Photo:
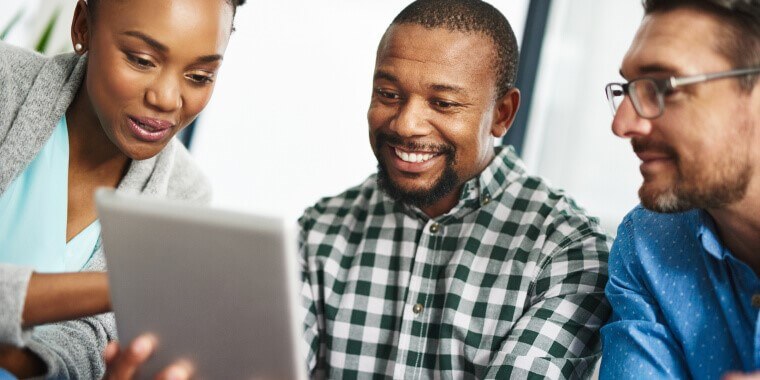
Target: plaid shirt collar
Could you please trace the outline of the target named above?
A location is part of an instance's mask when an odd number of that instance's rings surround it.
[[[434,219],[443,222],[453,217],[459,217],[474,211],[490,202],[501,195],[510,183],[517,182],[521,177],[526,175],[525,165],[520,159],[512,146],[495,147],[495,156],[486,168],[477,176],[472,178],[463,184],[460,194],[459,201],[450,211]],[[399,205],[397,201],[383,192],[383,202],[387,203],[390,209],[400,206],[400,210],[408,215],[425,220],[431,219],[421,210],[415,206],[404,204]]]

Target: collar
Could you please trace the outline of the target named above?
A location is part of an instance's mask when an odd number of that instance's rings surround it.
[[[482,172],[463,184],[458,203],[447,213],[436,218],[441,222],[451,217],[466,213],[487,205],[493,200],[501,196],[508,184],[516,182],[525,176],[526,172],[525,165],[520,159],[512,146],[495,147],[495,157]],[[403,208],[424,219],[430,219],[419,208],[404,204]]]
[[[30,67],[33,60],[43,59],[39,72],[34,72],[35,78],[31,86],[18,105],[17,113],[12,120],[7,134],[0,138],[4,139],[0,148],[0,161],[4,166],[0,174],[0,193],[4,192],[10,184],[34,158],[49,138],[58,122],[61,118],[74,98],[84,78],[87,60],[86,55],[80,56],[73,53],[68,53],[55,56],[51,58],[41,58],[37,55],[29,55]],[[5,129],[6,125],[0,125],[0,130]]]
[[[702,245],[705,251],[708,254],[719,260],[725,260],[730,254],[726,248],[721,243],[714,220],[705,210],[699,209],[694,220],[694,231],[696,234],[698,240]]]

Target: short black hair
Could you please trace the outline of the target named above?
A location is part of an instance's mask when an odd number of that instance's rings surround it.
[[[501,97],[514,87],[519,63],[519,52],[516,38],[510,24],[504,15],[491,5],[481,0],[418,0],[405,7],[396,17],[390,25],[409,24],[417,24],[429,29],[436,28],[445,28],[452,31],[458,31],[468,33],[482,33],[492,40],[495,51],[495,62],[493,63],[495,72],[497,95]]]
[[[718,37],[718,44],[714,47],[716,51],[726,57],[736,69],[760,66],[760,0],[642,0],[645,15],[669,11],[680,8],[690,8],[710,14],[722,21],[722,35]],[[749,75],[738,78],[741,88],[746,91],[751,91],[757,81],[758,75]]]

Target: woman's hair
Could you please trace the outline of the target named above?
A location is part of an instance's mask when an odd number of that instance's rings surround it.
[[[90,19],[94,19],[96,12],[97,7],[100,2],[105,0],[86,0],[88,10],[90,15]],[[233,7],[233,18],[236,12],[237,7],[243,5],[247,0],[219,0],[224,1],[229,4]],[[104,1],[110,1],[106,0]]]

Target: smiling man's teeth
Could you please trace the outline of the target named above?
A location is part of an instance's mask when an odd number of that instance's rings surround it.
[[[402,151],[398,149],[394,149],[397,156],[402,160],[406,162],[417,163],[421,163],[429,160],[435,156],[434,154],[426,153],[409,153]]]

